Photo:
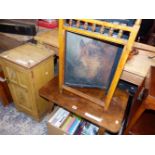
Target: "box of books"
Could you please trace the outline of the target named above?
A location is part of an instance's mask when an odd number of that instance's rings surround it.
[[[50,116],[50,119],[49,119],[47,124],[48,132],[49,135],[61,135],[68,134],[66,133],[59,127],[63,124],[70,114],[71,113],[62,108],[56,107]]]
[[[58,107],[57,106],[51,115],[47,125],[48,127],[48,134],[51,135],[96,135],[98,133],[99,127],[98,127],[91,123],[85,120],[84,120],[77,116],[73,114],[62,108]]]
[[[78,135],[97,135],[99,130],[99,127],[85,120],[82,120],[79,125],[75,133],[73,134]]]
[[[81,118],[80,118],[76,116],[71,114],[67,119],[63,125],[61,126],[61,130],[62,130],[69,135],[74,135],[81,121]]]

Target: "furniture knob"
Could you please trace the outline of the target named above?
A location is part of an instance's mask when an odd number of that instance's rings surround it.
[[[48,75],[50,73],[46,72],[45,71],[45,75]]]

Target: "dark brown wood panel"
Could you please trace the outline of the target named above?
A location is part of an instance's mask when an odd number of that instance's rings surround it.
[[[4,106],[8,105],[11,101],[12,103],[12,98],[10,92],[6,81],[2,82],[1,80],[0,83],[0,100]],[[4,75],[0,67],[0,78],[4,79]]]

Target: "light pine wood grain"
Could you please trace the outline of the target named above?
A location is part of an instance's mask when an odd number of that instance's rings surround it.
[[[38,92],[40,88],[54,76],[54,68],[53,55],[48,51],[44,48],[40,48],[35,45],[27,44],[24,45],[19,47],[12,50],[10,50],[0,55],[0,62],[6,78],[14,102],[17,109],[26,113],[32,116],[34,119],[39,120],[49,111],[50,107],[50,105],[48,101],[40,97]],[[32,64],[28,65],[27,63],[31,60],[32,61],[33,60]],[[23,61],[25,63],[19,63],[17,60]]]

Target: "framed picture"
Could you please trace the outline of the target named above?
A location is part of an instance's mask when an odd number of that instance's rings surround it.
[[[63,90],[64,90],[79,96],[89,101],[96,104],[104,107],[106,111],[109,107],[120,77],[129,54],[131,50],[140,26],[141,21],[140,19],[136,20],[134,25],[130,26],[125,25],[114,21],[105,21],[90,19],[60,19],[59,22],[59,85],[59,89],[62,94]],[[95,90],[100,91],[99,93],[95,94],[92,92]]]
[[[64,81],[66,85],[82,87],[101,88],[108,90],[109,85],[114,74],[117,64],[118,61],[122,51],[122,48],[118,45],[99,40],[92,38],[84,36],[69,32],[67,32],[66,37],[66,43],[65,70],[65,74],[64,72],[65,77]]]

